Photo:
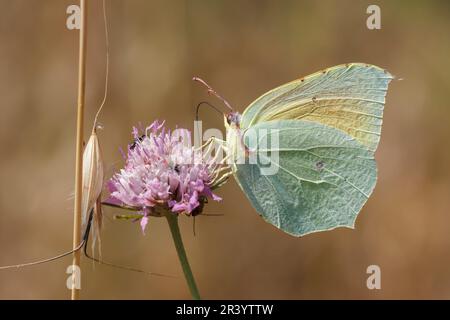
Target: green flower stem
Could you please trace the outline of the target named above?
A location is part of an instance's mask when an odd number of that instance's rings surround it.
[[[173,239],[178,255],[184,274],[192,296],[196,300],[201,300],[200,295],[194,279],[186,254],[182,240],[178,224],[178,215],[171,213],[167,213],[166,216],[171,232]]]

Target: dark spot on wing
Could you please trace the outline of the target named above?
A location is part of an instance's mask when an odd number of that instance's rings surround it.
[[[325,166],[325,163],[323,161],[320,161],[316,162],[315,166],[317,171],[322,171]]]

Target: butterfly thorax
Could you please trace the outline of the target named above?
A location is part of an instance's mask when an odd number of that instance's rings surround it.
[[[227,149],[228,162],[231,166],[233,170],[236,170],[236,164],[245,162],[246,148],[243,141],[243,131],[240,126],[241,114],[237,112],[231,112],[225,116],[226,139]]]

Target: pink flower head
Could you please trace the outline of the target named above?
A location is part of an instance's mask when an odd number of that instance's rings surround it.
[[[202,152],[191,145],[191,134],[189,130],[183,129],[177,129],[172,133],[164,128],[164,124],[156,121],[142,131],[134,127],[132,133],[135,141],[128,148],[124,167],[109,180],[108,185],[110,196],[107,202],[119,205],[124,205],[138,209],[143,216],[140,224],[144,230],[148,220],[149,212],[161,207],[177,214],[182,213],[195,215],[201,213],[204,203],[210,198],[216,201],[221,201],[220,197],[212,193],[211,187],[214,171],[217,167],[214,163],[205,161],[202,157]]]

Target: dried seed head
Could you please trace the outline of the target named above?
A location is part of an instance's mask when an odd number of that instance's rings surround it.
[[[100,198],[102,190],[104,178],[104,169],[101,154],[98,138],[96,132],[93,131],[85,148],[83,157],[82,202],[82,218],[83,226],[87,226],[86,225],[90,211],[96,207],[96,201]],[[96,216],[94,221],[97,221],[99,217]]]

